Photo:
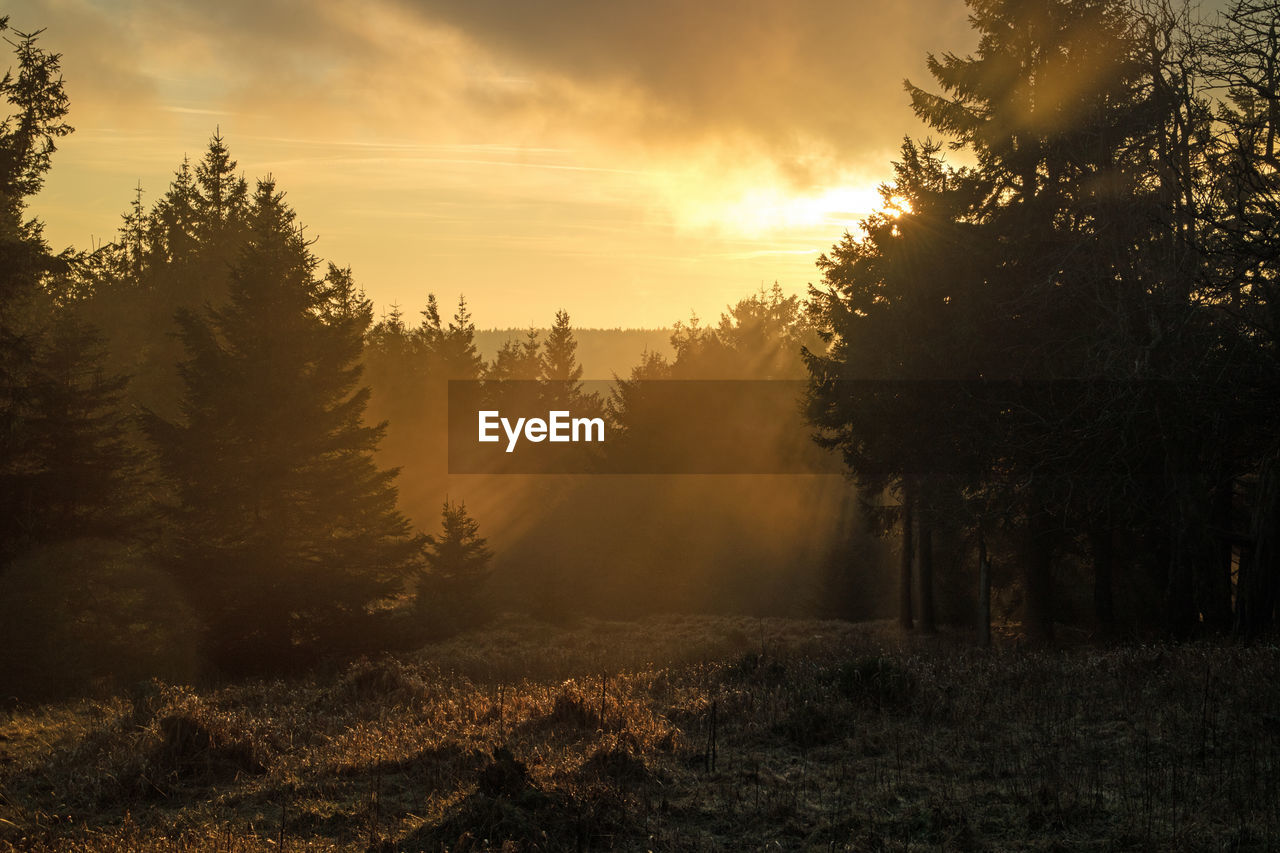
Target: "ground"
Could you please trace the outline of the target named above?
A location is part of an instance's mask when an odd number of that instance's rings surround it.
[[[342,664],[304,678],[192,687],[149,682],[117,696],[0,712],[0,850],[480,850],[1280,850],[1280,650],[1272,645],[1078,645],[1059,650],[974,649],[963,636],[904,637],[889,625],[738,617],[670,616],[633,623],[593,621],[558,627],[516,618],[406,655]]]

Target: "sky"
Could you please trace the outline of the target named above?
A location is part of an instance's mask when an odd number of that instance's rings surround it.
[[[380,312],[395,304],[412,316],[434,291],[447,306],[465,293],[479,327],[548,326],[559,307],[580,327],[661,327],[696,315],[713,322],[727,306],[775,282],[797,294],[819,278],[813,261],[880,203],[877,192],[905,135],[927,135],[910,110],[903,79],[929,88],[926,53],[970,52],[974,45],[962,0],[647,0],[366,0],[362,2],[21,0],[9,6],[10,26],[23,32],[43,28],[42,47],[61,54],[74,134],[61,141],[45,189],[32,204],[53,246],[86,248],[112,239],[139,184],[147,204],[163,193],[184,155],[197,160],[218,128],[247,178],[274,175],[324,260],[350,266]]]

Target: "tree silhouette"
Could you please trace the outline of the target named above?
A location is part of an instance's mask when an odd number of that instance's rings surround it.
[[[540,379],[542,404],[548,410],[559,410],[570,411],[576,416],[595,416],[604,412],[604,405],[598,394],[584,391],[582,382],[583,370],[577,359],[577,346],[568,312],[562,309],[556,312],[554,323],[543,344]]]
[[[11,110],[0,124],[0,567],[28,546],[88,535],[125,536],[135,522],[137,457],[128,446],[119,397],[125,381],[100,369],[102,349],[96,330],[76,318],[71,306],[59,303],[52,280],[66,275],[79,258],[69,251],[54,256],[43,237],[40,220],[25,218],[28,198],[41,188],[58,140],[73,130],[63,120],[69,109],[60,74],[60,57],[38,47],[38,33],[16,33],[17,70],[0,78],[0,95]],[[7,18],[1,18],[0,31],[7,29]]]
[[[536,381],[542,372],[541,345],[538,329],[529,329],[523,341],[508,340],[503,343],[485,374],[485,380],[513,380]]]
[[[231,276],[230,300],[225,307],[180,315],[181,336],[189,356],[181,367],[184,389],[181,420],[171,421],[151,413],[146,422],[174,491],[172,513],[177,531],[168,560],[173,572],[202,613],[212,660],[227,670],[286,663],[324,649],[357,647],[370,621],[370,605],[395,591],[416,564],[420,546],[396,508],[395,471],[378,470],[371,457],[385,428],[361,423],[369,391],[359,386],[363,337],[371,321],[371,306],[356,290],[348,272],[331,267],[324,278],[315,277],[316,263],[273,181],[259,181],[250,209],[250,238]]]
[[[434,626],[434,630],[451,629],[474,624],[484,618],[484,588],[489,576],[489,564],[493,556],[487,545],[487,540],[479,535],[479,523],[468,514],[464,502],[453,503],[446,498],[441,511],[441,534],[426,536],[425,559],[428,568],[421,577],[418,587],[418,608],[433,621],[448,624]]]

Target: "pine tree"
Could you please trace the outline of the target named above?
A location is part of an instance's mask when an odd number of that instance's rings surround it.
[[[378,470],[372,455],[386,427],[361,423],[369,392],[360,386],[362,342],[372,320],[370,302],[356,291],[348,272],[331,267],[324,278],[315,277],[315,260],[274,182],[259,181],[249,212],[249,240],[232,275],[227,306],[180,316],[181,337],[189,355],[181,367],[184,389],[181,420],[169,421],[150,413],[146,424],[175,493],[172,511],[176,534],[169,565],[202,614],[211,659],[228,670],[283,663],[328,648],[347,648],[359,643],[359,631],[369,623],[371,605],[395,591],[418,559],[420,545],[396,507],[395,470]]]
[[[570,318],[566,311],[558,310],[555,316],[555,322],[544,343],[541,364],[542,401],[548,410],[559,410],[570,411],[576,416],[594,416],[603,412],[603,402],[597,394],[584,392],[582,383],[583,369],[577,359],[577,343],[573,333]]]
[[[0,80],[0,95],[12,110],[0,124],[0,565],[27,547],[84,535],[121,535],[132,519],[129,508],[136,503],[131,477],[136,460],[124,441],[125,426],[118,400],[124,380],[103,374],[101,346],[96,331],[55,300],[48,287],[53,277],[65,275],[74,257],[69,251],[55,257],[49,249],[38,219],[25,219],[27,199],[41,188],[58,140],[73,130],[63,120],[69,109],[60,74],[60,57],[38,47],[38,33],[19,33],[15,46],[19,69]],[[0,32],[7,28],[7,19],[0,18]]]
[[[0,94],[13,110],[0,125],[0,214],[3,218],[1,235],[7,241],[23,235],[33,242],[39,237],[39,223],[34,220],[24,223],[21,218],[26,206],[26,200],[40,191],[56,148],[56,140],[72,133],[74,129],[63,121],[70,108],[60,73],[60,54],[51,54],[36,45],[41,31],[33,33],[16,33],[17,41],[13,43],[18,64],[18,74],[8,70],[0,81]],[[0,32],[7,30],[9,18],[0,16]]]
[[[984,272],[991,255],[972,219],[982,187],[969,172],[949,169],[939,155],[940,146],[905,140],[900,161],[894,164],[896,181],[882,190],[888,209],[864,220],[861,240],[849,234],[817,263],[823,274],[823,287],[811,289],[809,311],[827,345],[805,349],[811,380],[808,408],[809,421],[824,431],[819,443],[841,450],[846,466],[865,494],[878,497],[891,487],[900,496],[900,507],[890,513],[868,506],[882,533],[895,521],[901,525],[905,552],[918,556],[921,629],[928,631],[934,626],[931,542],[947,497],[974,491],[981,483],[959,482],[945,473],[981,467],[991,434],[984,424],[966,419],[947,390],[964,392],[960,382],[975,379],[991,368],[982,346],[986,338],[973,332],[976,319],[989,317]],[[902,563],[901,587],[912,589],[913,561]],[[912,624],[910,603],[899,612],[903,625]]]
[[[583,371],[576,358],[577,343],[574,337],[568,312],[559,309],[555,316],[555,322],[544,345],[542,368],[542,379],[551,382],[578,383],[582,379]],[[575,392],[579,386],[575,384],[571,386]]]
[[[487,540],[479,535],[479,523],[468,514],[464,503],[454,503],[446,499],[441,512],[442,530],[440,534],[427,536],[425,554],[427,569],[420,580],[418,592],[418,608],[431,619],[448,621],[449,625],[436,627],[437,632],[443,628],[455,629],[481,620],[484,616],[483,589],[489,575],[489,564],[493,555],[487,545]]]
[[[198,209],[200,200],[189,158],[184,157],[182,164],[176,171],[170,187],[157,203],[152,212],[149,230],[150,243],[157,250],[158,256],[153,259],[152,269],[162,265],[185,272],[196,259],[199,246],[198,231]]]
[[[465,296],[460,296],[457,309],[446,330],[439,336],[436,356],[440,366],[440,376],[447,380],[478,380],[483,372],[484,364],[474,343],[475,326],[467,306]]]
[[[1157,162],[1186,140],[1161,140],[1163,122],[1184,128],[1198,107],[1167,96],[1187,82],[1161,76],[1158,44],[1174,45],[1149,17],[1116,0],[1056,0],[1036,4],[1010,0],[968,0],[979,41],[975,55],[929,57],[929,70],[943,91],[937,95],[908,84],[915,113],[977,159],[975,175],[982,197],[975,217],[992,252],[981,278],[989,309],[975,328],[975,340],[1000,342],[987,363],[986,376],[1013,376],[1040,381],[1083,376],[1110,380],[1139,378],[1160,339],[1185,341],[1161,349],[1166,356],[1200,349],[1189,338],[1200,324],[1188,314],[1186,295],[1196,277],[1183,211],[1193,176],[1170,180],[1182,167]],[[1113,412],[1135,410],[1122,392],[1115,399],[1073,409],[1070,423],[1044,399],[1026,398],[1003,437],[1007,455],[1001,466],[1029,484],[1020,496],[1024,533],[1025,624],[1032,640],[1052,637],[1054,560],[1076,522],[1088,527],[1117,507],[1141,506],[1129,472],[1144,467],[1145,447],[1138,447],[1125,466],[1113,465],[1116,450],[1153,425],[1115,418]],[[1183,566],[1170,567],[1170,589],[1182,586]],[[1184,458],[1186,449],[1170,443],[1168,455]]]
[[[503,343],[485,374],[486,381],[518,380],[529,381],[537,380],[542,373],[541,346],[538,330],[530,328],[523,341],[509,340]]]
[[[129,439],[130,424],[121,401],[128,380],[105,374],[101,366],[105,359],[102,338],[95,328],[63,311],[47,328],[37,360],[30,428],[37,437],[41,466],[31,472],[27,499],[40,508],[27,534],[35,541],[48,542],[83,537],[122,539],[140,536],[144,530],[142,507],[137,487],[141,474],[141,456]]]
[[[140,182],[135,189],[135,194],[128,211],[124,214],[115,246],[108,249],[106,274],[111,285],[122,289],[139,287],[143,282],[150,250],[148,234],[148,213],[143,203],[143,189]]]
[[[80,268],[79,274],[90,297],[81,313],[100,323],[109,340],[108,351],[112,370],[132,376],[128,394],[130,401],[173,418],[177,413],[179,383],[174,366],[183,356],[174,321],[178,310],[198,310],[207,304],[220,307],[227,301],[229,270],[237,263],[247,238],[248,190],[222,135],[215,131],[201,160],[194,162],[185,156],[164,194],[148,209],[142,202],[142,187],[137,187],[116,239]]]
[[[228,242],[228,232],[243,226],[248,210],[248,187],[245,179],[236,173],[237,163],[231,157],[220,131],[216,129],[203,159],[196,167],[195,178],[198,191],[195,207],[197,215],[197,235],[204,246]]]
[[[439,348],[444,335],[437,297],[434,293],[429,293],[427,305],[420,313],[422,319],[419,325],[415,330],[415,334],[424,348],[433,352]]]

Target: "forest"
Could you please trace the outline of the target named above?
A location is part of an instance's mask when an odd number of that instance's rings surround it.
[[[575,329],[568,306],[546,305],[546,327],[502,331],[472,315],[465,295],[376,307],[353,268],[317,257],[314,239],[272,175],[245,176],[219,128],[154,196],[136,187],[111,240],[88,248],[52,247],[31,207],[73,125],[55,34],[0,22],[10,55],[0,127],[0,849],[716,850],[721,849],[1280,849],[1280,648],[1280,7],[1266,0],[1236,0],[1212,16],[1170,0],[965,0],[977,50],[928,55],[929,80],[906,81],[904,97],[935,137],[905,138],[879,189],[881,206],[819,256],[811,285],[750,288],[716,320],[673,317],[669,329]],[[488,407],[603,418],[613,439],[593,448],[590,473],[476,473],[450,461],[450,384],[468,383]],[[742,470],[680,474],[728,424]],[[702,391],[699,429],[671,430],[686,414],[664,389],[773,387],[772,397]]]

